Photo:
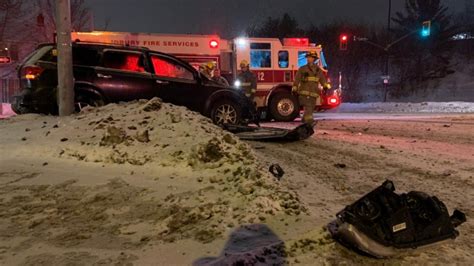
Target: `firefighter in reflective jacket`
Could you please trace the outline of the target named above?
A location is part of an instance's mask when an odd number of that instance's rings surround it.
[[[237,77],[237,81],[236,82],[238,87],[242,88],[244,90],[246,97],[253,101],[257,88],[257,79],[255,75],[255,74],[250,71],[249,64],[246,60],[242,60],[240,64],[241,71]]]
[[[307,65],[303,66],[297,71],[292,89],[292,92],[298,94],[299,103],[304,107],[304,111],[303,122],[309,124],[314,125],[313,114],[317,99],[320,98],[319,84],[321,84],[325,90],[331,87],[326,78],[323,72],[319,66],[315,64],[316,60],[318,59],[318,55],[316,51],[309,51],[306,55],[308,63]]]

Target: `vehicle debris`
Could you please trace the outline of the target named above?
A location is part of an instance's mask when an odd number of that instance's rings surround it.
[[[303,140],[307,139],[314,134],[314,129],[312,125],[303,124],[293,129],[286,129],[266,127],[243,126],[241,125],[223,125],[224,129],[235,134],[238,137],[243,140],[264,141],[274,141],[289,142]]]
[[[278,164],[272,164],[269,168],[269,172],[275,177],[279,180],[283,177],[285,173],[281,166]]]
[[[457,210],[450,216],[444,203],[436,197],[425,193],[416,191],[400,194],[395,193],[395,187],[392,181],[387,180],[380,186],[345,208],[336,215],[337,219],[329,224],[328,228],[334,239],[347,247],[378,258],[390,257],[398,254],[403,250],[416,248],[450,239],[454,239],[460,234],[455,228],[467,221],[464,212]]]

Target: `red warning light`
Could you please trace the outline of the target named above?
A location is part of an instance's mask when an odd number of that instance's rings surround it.
[[[348,35],[344,34],[343,34],[341,35],[340,36],[340,50],[344,51],[348,49]]]
[[[209,44],[210,48],[218,48],[219,44],[220,43],[216,40],[211,40]]]

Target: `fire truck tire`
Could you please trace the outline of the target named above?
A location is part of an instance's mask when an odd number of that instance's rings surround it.
[[[290,122],[294,120],[298,117],[300,109],[300,105],[296,96],[288,92],[281,92],[274,96],[270,101],[269,107],[269,111],[272,117],[277,121],[286,122]]]
[[[241,122],[242,118],[242,110],[238,103],[235,101],[227,99],[222,99],[216,101],[212,106],[210,113],[210,116],[213,122],[218,125],[229,124],[237,125]]]

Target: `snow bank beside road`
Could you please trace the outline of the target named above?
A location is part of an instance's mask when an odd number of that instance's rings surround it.
[[[14,195],[19,187],[30,198],[18,202],[13,196],[0,197],[0,213],[9,213],[18,207],[32,210],[0,217],[0,224],[14,223],[15,231],[9,230],[11,239],[24,235],[31,236],[29,242],[43,243],[47,238],[45,231],[64,232],[48,243],[59,246],[108,246],[130,236],[137,237],[122,243],[134,242],[133,247],[142,247],[149,241],[171,243],[177,240],[192,240],[203,243],[209,243],[224,236],[231,229],[238,225],[262,222],[273,216],[298,216],[306,212],[306,208],[300,201],[296,192],[279,184],[257,160],[251,147],[228,132],[213,124],[211,120],[185,108],[164,103],[158,97],[149,101],[143,100],[119,104],[111,104],[98,108],[85,108],[81,113],[66,117],[47,116],[35,114],[19,115],[0,122],[0,150],[9,150],[8,155],[1,158],[3,184],[16,184],[0,187],[0,195]],[[46,176],[44,186],[32,186],[18,182],[23,179],[21,170],[10,171],[2,169],[11,162],[39,160],[44,162],[39,174],[33,171],[32,176]],[[102,167],[100,180],[91,180],[91,170]],[[51,186],[51,180],[60,180],[67,183]],[[122,173],[118,175],[106,174],[114,169]],[[30,207],[41,201],[39,208]],[[18,218],[25,215],[29,218]]]
[[[474,113],[474,102],[433,102],[411,103],[405,103],[389,102],[385,103],[381,102],[375,102],[373,103],[343,103],[337,108],[326,111],[329,113]]]

